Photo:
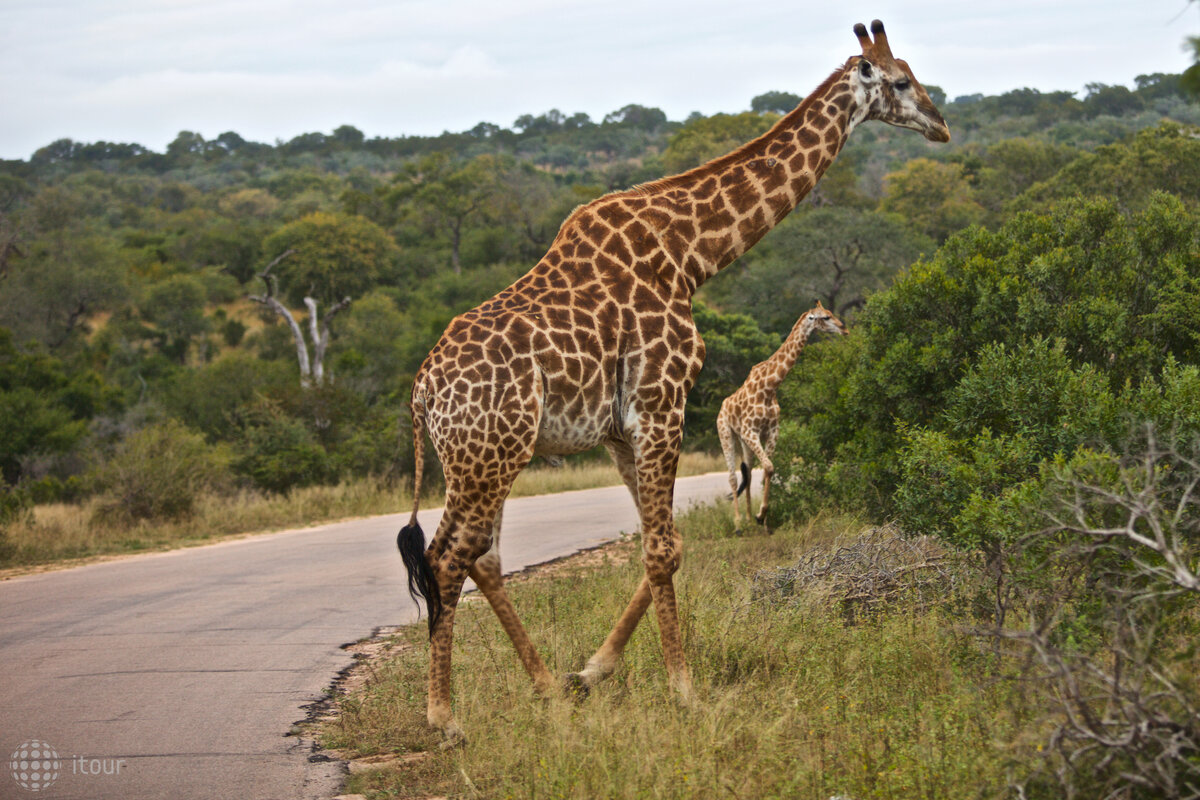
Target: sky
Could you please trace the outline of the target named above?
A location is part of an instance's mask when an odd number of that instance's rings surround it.
[[[484,120],[508,128],[522,114],[587,112],[596,121],[631,102],[661,108],[670,119],[746,110],[754,96],[774,89],[804,95],[859,49],[852,24],[883,19],[894,54],[908,61],[919,81],[941,87],[950,99],[969,93],[998,94],[1021,87],[1080,92],[1091,82],[1133,86],[1136,74],[1183,71],[1191,63],[1182,46],[1186,36],[1200,34],[1200,0],[929,0],[925,2],[747,2],[743,0],[391,0],[0,0],[0,159],[27,159],[39,148],[59,139],[137,143],[160,152],[184,129],[211,139],[228,130],[267,144],[351,124],[369,136],[429,135],[468,130]]]

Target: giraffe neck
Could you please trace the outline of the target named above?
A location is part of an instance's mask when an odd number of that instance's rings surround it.
[[[633,191],[647,198],[652,207],[669,206],[674,219],[658,226],[661,241],[691,292],[750,248],[786,216],[810,192],[843,147],[853,127],[867,117],[868,109],[862,97],[856,97],[848,68],[843,66],[763,135],[732,152],[685,173],[640,187]]]
[[[766,362],[773,368],[766,371],[768,387],[773,390],[787,377],[805,346],[812,330],[808,322],[807,313],[798,320],[780,348]]]

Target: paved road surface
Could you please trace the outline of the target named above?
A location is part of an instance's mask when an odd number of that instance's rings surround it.
[[[340,764],[308,762],[309,743],[284,735],[350,660],[340,646],[371,634],[377,626],[409,623],[417,614],[402,585],[403,569],[393,541],[408,514],[396,514],[256,537],[12,579],[0,585],[0,798],[71,798],[135,800],[241,798],[329,798],[341,783]],[[636,514],[624,487],[510,500],[505,513],[501,555],[507,572],[550,560],[605,542],[637,526]],[[48,788],[35,792],[21,787],[11,773],[9,756],[34,739],[51,745],[59,758],[58,773]],[[729,492],[725,474],[713,474],[678,480],[675,503],[679,508]],[[428,536],[436,529],[439,508],[420,515]]]

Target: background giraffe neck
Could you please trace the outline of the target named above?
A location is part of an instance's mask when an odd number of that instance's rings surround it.
[[[693,290],[750,248],[794,209],[813,188],[845,144],[849,132],[866,115],[866,107],[860,108],[853,92],[848,70],[844,67],[834,72],[793,111],[781,119],[765,134],[730,153],[683,174],[640,187],[639,191],[654,206],[668,205],[683,218],[660,229],[663,244]]]
[[[775,368],[769,372],[773,377],[769,380],[775,384],[770,388],[775,388],[790,372],[807,343],[811,328],[806,324],[808,316],[807,312],[794,326],[782,345],[767,361]]]

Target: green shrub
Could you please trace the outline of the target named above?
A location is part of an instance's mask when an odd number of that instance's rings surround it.
[[[250,479],[256,487],[272,492],[287,493],[291,489],[320,483],[332,477],[333,473],[329,457],[312,432],[302,422],[285,414],[275,405],[264,402],[243,413],[241,453],[235,464],[236,470]]]
[[[825,344],[802,360],[779,392],[785,418],[776,455],[779,511],[799,518],[824,504],[865,511],[877,519],[897,517],[915,533],[938,533],[953,543],[971,546],[1004,540],[1027,522],[1014,516],[1016,495],[1038,485],[1044,466],[1084,449],[1119,451],[1131,432],[1148,420],[1168,429],[1200,430],[1200,385],[1193,365],[1200,357],[1200,216],[1173,196],[1157,194],[1140,213],[1125,215],[1108,200],[1069,201],[1045,215],[1024,213],[996,232],[976,228],[953,235],[931,260],[913,265],[891,288],[872,297],[850,337]]]
[[[121,441],[111,459],[98,471],[96,482],[103,495],[99,510],[102,515],[124,517],[132,520],[180,518],[191,514],[199,493],[224,486],[229,482],[228,455],[224,449],[208,445],[203,436],[173,419],[147,427]]]

